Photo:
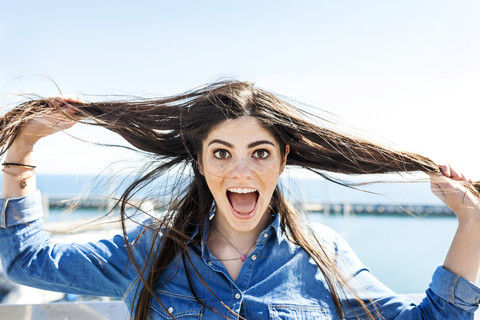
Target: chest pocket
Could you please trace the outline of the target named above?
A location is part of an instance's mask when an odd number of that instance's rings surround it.
[[[272,320],[331,320],[332,318],[325,308],[318,306],[309,306],[285,304],[280,305],[268,305],[269,313],[269,319]]]
[[[203,311],[203,307],[194,297],[165,291],[157,290],[157,296],[171,314],[177,319],[185,320],[202,319]],[[160,304],[153,298],[150,308],[152,320],[161,319],[173,319]]]

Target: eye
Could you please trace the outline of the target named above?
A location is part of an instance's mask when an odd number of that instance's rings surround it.
[[[258,149],[260,150],[256,150],[253,154],[253,157],[256,158],[260,159],[264,159],[268,157],[270,153],[267,150],[263,149]]]
[[[229,152],[227,150],[223,149],[218,149],[214,151],[214,157],[218,159],[222,159],[229,158],[230,156]]]

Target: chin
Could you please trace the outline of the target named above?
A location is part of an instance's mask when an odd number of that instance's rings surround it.
[[[263,220],[262,218],[266,213],[266,209],[264,213],[264,214],[260,216],[257,211],[258,210],[253,210],[253,212],[248,214],[249,215],[244,215],[239,218],[237,217],[238,215],[233,212],[232,211],[233,216],[233,220],[229,219],[229,223],[231,227],[235,230],[239,232],[250,232],[254,230],[261,224]]]

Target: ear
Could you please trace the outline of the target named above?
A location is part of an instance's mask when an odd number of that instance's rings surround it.
[[[287,156],[288,156],[290,150],[290,146],[288,145],[286,145],[285,148],[285,153],[283,157],[282,156],[282,161],[280,167],[280,174],[283,173],[284,170],[286,165],[287,160]]]
[[[199,173],[202,175],[204,175],[203,165],[202,161],[201,156],[198,156],[197,158],[197,162]]]

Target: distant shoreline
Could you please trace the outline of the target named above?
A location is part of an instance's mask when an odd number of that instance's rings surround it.
[[[366,203],[312,202],[298,203],[292,203],[299,210],[307,213],[330,214],[378,215],[381,216],[406,216],[411,215],[424,217],[433,216],[455,216],[452,210],[444,205],[418,205],[402,204]],[[54,196],[44,195],[43,200],[46,207],[48,201],[48,209],[63,209],[73,205],[77,208],[84,209],[107,210],[113,206],[116,201],[105,197],[84,197],[71,200],[62,196]],[[130,202],[134,205],[141,208],[146,211],[154,210],[161,211],[165,209],[165,203],[157,202],[150,199],[146,200],[142,199],[137,201],[133,200]]]

